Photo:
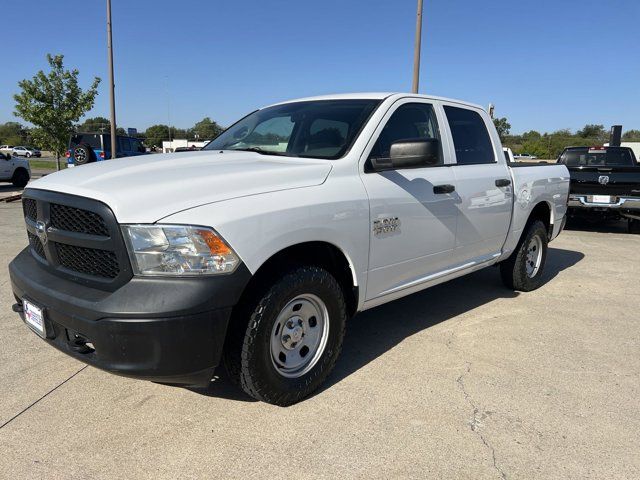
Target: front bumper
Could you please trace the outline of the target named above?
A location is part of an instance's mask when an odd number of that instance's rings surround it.
[[[593,202],[593,195],[581,194],[570,194],[568,202],[568,207],[571,213],[596,213],[596,212],[612,214],[630,218],[635,218],[640,219],[640,197],[615,196],[611,196],[611,200],[609,203]]]
[[[194,385],[206,385],[212,377],[215,367],[219,364],[232,307],[236,304],[250,277],[249,271],[241,264],[233,274],[209,277],[171,278],[135,277],[112,293],[82,285],[55,275],[43,269],[26,248],[9,265],[12,289],[18,303],[14,308],[20,312],[22,299],[27,299],[43,308],[47,335],[46,342],[81,361],[116,374],[171,384]]]

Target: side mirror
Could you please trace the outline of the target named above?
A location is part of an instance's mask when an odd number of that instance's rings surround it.
[[[388,158],[371,158],[372,168],[376,171],[407,168],[418,168],[432,166],[441,163],[440,143],[438,139],[407,139],[394,142],[390,148],[390,153]]]

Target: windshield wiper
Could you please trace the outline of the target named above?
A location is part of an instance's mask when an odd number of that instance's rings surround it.
[[[288,156],[296,157],[297,155],[289,153],[266,150],[256,146],[252,147],[242,148],[233,148],[227,149],[233,151],[242,151],[255,152],[264,155]]]

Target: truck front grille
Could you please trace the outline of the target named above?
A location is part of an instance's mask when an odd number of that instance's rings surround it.
[[[119,268],[117,258],[114,252],[110,251],[95,249],[56,243],[57,252],[61,265],[68,269],[90,275],[107,278],[115,278],[119,272]]]
[[[52,192],[28,189],[23,193],[23,208],[31,253],[44,267],[57,274],[80,282],[113,289],[131,278],[131,269],[119,226],[112,211],[105,205],[95,200]]]
[[[63,230],[101,236],[109,236],[109,232],[104,220],[98,215],[90,211],[59,204],[51,204],[51,226]]]
[[[37,205],[34,199],[27,198],[23,198],[23,209],[25,217],[29,218],[35,221],[37,217]]]
[[[46,257],[43,246],[38,237],[30,232],[26,232],[28,233],[29,243],[35,254],[44,260]]]

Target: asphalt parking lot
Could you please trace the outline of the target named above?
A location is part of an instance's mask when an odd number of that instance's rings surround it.
[[[117,377],[79,363],[43,343],[11,310],[12,298],[6,265],[26,244],[20,203],[0,203],[0,450],[0,478],[414,478],[531,479],[640,478],[640,282],[640,235],[628,235],[622,225],[567,230],[552,244],[547,261],[545,286],[534,292],[516,294],[502,287],[497,270],[491,268],[358,315],[349,323],[344,352],[326,387],[313,397],[293,407],[281,408],[253,401],[232,387],[222,373],[207,390],[190,390]]]

